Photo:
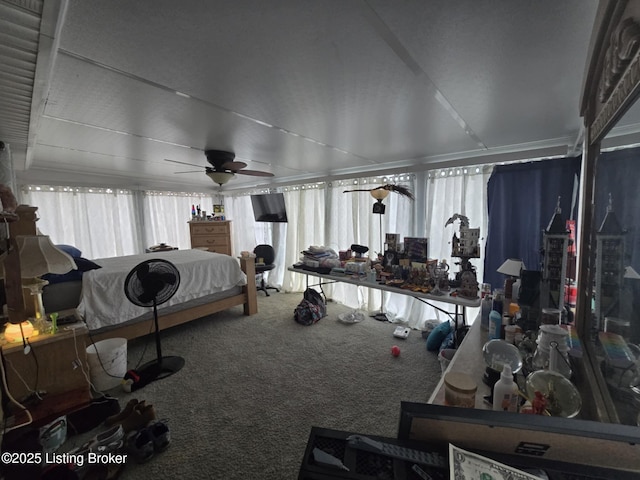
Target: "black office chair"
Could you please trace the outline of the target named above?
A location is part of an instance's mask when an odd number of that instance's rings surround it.
[[[253,252],[256,256],[256,261],[257,263],[259,258],[263,260],[263,264],[256,263],[255,269],[256,271],[256,277],[260,276],[260,282],[257,286],[257,290],[261,290],[265,292],[266,296],[270,296],[267,289],[272,289],[279,292],[278,288],[266,285],[264,277],[264,273],[275,268],[274,259],[275,261],[275,252],[272,246],[264,244],[260,245],[256,246]]]

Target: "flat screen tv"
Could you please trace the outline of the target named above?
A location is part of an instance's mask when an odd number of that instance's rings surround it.
[[[274,193],[272,194],[268,194],[252,195],[251,198],[254,215],[256,222],[288,222],[285,205],[284,196],[282,193]]]

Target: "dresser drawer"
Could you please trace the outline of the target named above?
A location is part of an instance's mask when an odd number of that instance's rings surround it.
[[[213,223],[202,222],[204,223],[194,223],[190,224],[191,232],[191,236],[205,236],[216,235],[229,236],[229,227],[227,224],[221,225],[211,224]]]
[[[192,248],[201,247],[230,247],[230,240],[228,236],[193,236],[191,239],[191,244]]]

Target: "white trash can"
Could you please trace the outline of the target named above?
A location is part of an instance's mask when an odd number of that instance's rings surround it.
[[[127,340],[123,338],[113,338],[100,341],[90,345],[86,349],[91,381],[97,391],[103,391],[109,390],[120,385],[122,380],[126,373],[127,367]]]

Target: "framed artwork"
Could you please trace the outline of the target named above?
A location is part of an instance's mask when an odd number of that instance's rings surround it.
[[[399,249],[399,245],[400,235],[396,233],[387,233],[385,236],[385,242],[387,246],[388,250],[392,250],[396,251]]]
[[[425,263],[428,258],[428,238],[414,237],[404,237],[404,242],[405,254],[413,261]]]

